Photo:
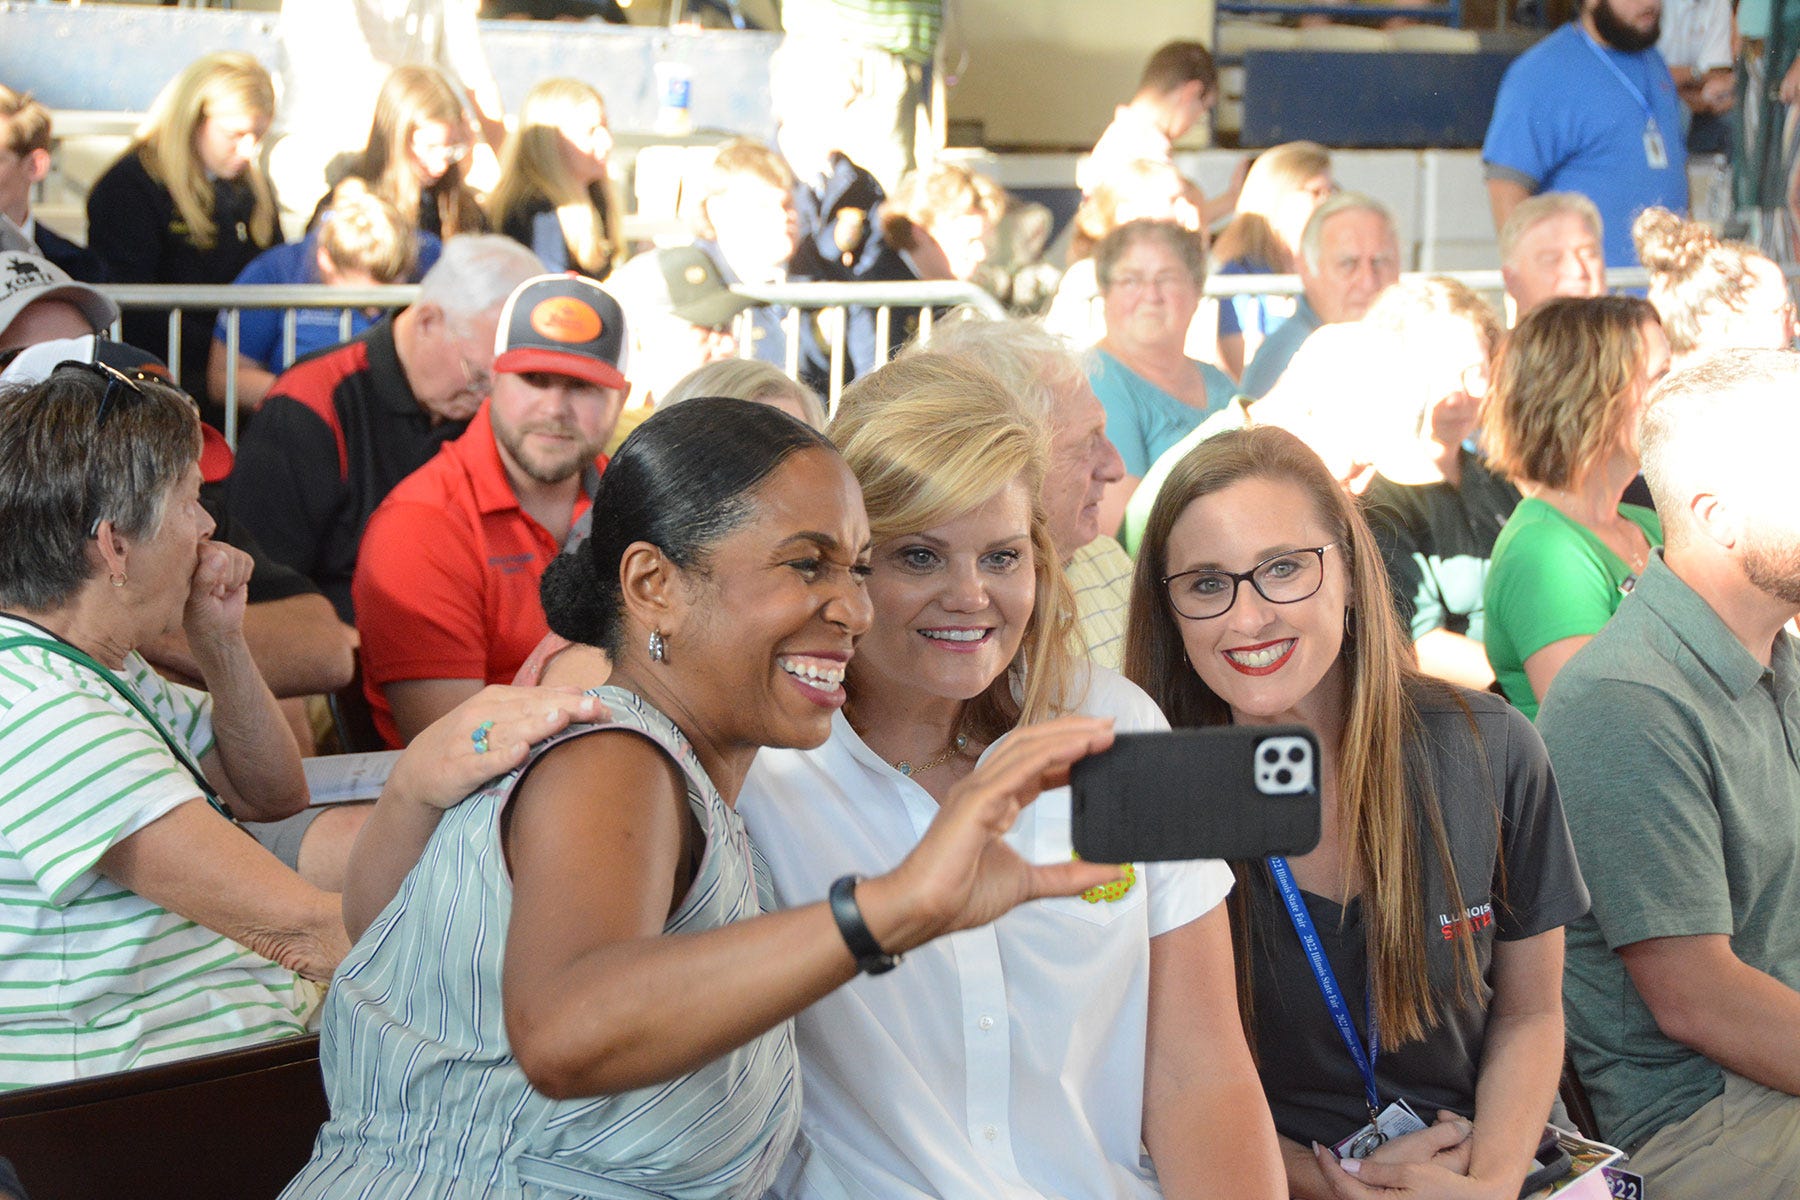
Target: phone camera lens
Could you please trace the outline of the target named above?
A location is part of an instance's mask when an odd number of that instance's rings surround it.
[[[1284,767],[1279,769],[1275,772],[1274,777],[1277,783],[1283,786],[1290,784],[1293,778],[1292,772],[1288,769]]]
[[[1303,749],[1299,747],[1294,747],[1289,750],[1288,755],[1288,760],[1292,763],[1298,764],[1303,761],[1305,757],[1305,753]]]
[[[1272,746],[1267,748],[1263,752],[1264,761],[1272,765],[1280,761],[1280,752],[1278,748]]]

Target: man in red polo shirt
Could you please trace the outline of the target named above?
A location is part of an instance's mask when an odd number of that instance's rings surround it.
[[[590,501],[628,386],[621,369],[626,345],[624,316],[615,299],[591,281],[571,273],[530,278],[512,293],[502,311],[496,341],[492,392],[463,434],[395,488],[375,512],[364,535],[353,582],[353,598],[361,635],[364,684],[377,727],[389,744],[402,747],[420,730],[487,683],[509,681],[547,630],[539,599],[539,580]]]

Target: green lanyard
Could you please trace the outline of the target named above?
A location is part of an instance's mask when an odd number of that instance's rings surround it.
[[[129,686],[108,668],[74,646],[52,639],[21,635],[0,639],[0,651],[24,647],[36,648],[84,666],[98,675],[134,708],[156,731],[170,751],[187,770],[209,804],[228,820],[236,821],[190,756],[187,749],[168,732],[149,705]]]

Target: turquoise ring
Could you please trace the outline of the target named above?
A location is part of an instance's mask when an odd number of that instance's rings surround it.
[[[483,722],[472,731],[471,737],[476,754],[485,754],[489,751],[488,735],[495,723],[491,720]]]

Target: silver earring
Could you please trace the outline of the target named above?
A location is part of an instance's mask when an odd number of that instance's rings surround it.
[[[121,588],[127,583],[127,577],[122,573],[114,573],[109,576],[109,581],[112,587],[117,588]]]
[[[648,641],[648,653],[652,662],[666,662],[666,644],[660,630],[651,630]]]

